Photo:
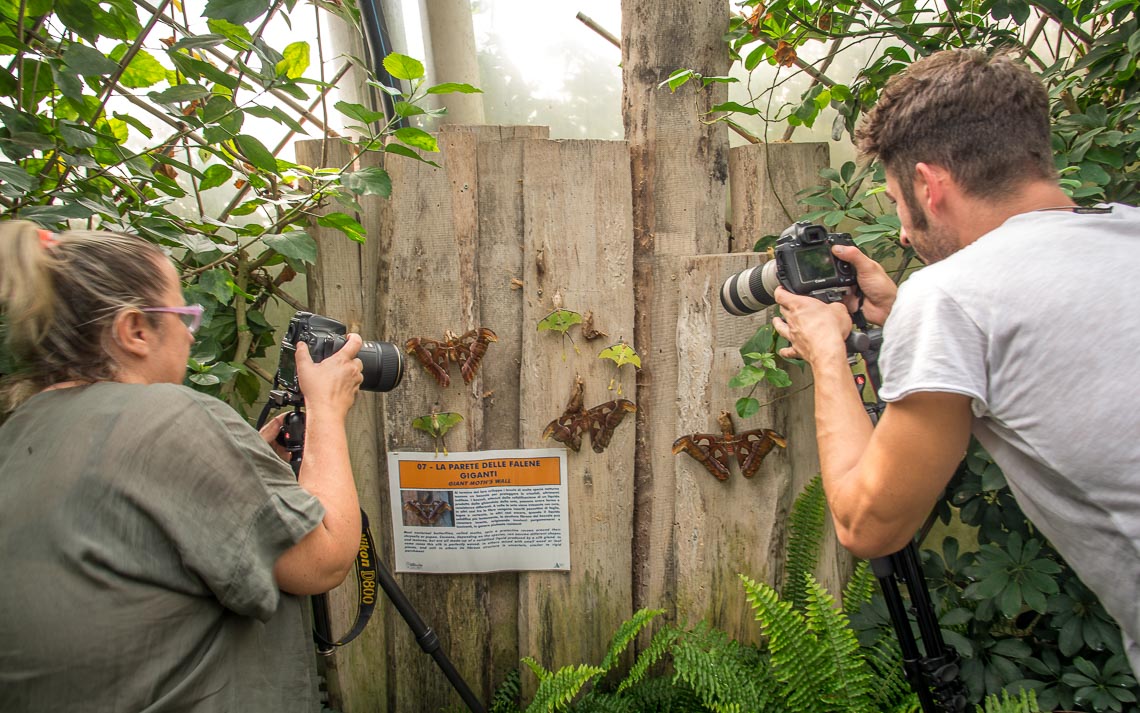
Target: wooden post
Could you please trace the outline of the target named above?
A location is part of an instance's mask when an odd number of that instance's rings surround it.
[[[823,182],[818,172],[829,165],[829,151],[826,142],[760,144],[734,147],[729,154],[731,197],[732,252],[747,252],[752,250],[757,240],[770,235],[778,235],[810,210],[798,203],[797,193]]]
[[[467,386],[455,370],[450,387],[443,389],[412,359],[402,386],[387,399],[384,414],[387,450],[431,450],[436,446],[428,436],[411,428],[412,420],[435,410],[460,412],[465,421],[449,433],[444,443],[450,451],[477,450],[486,447],[488,437],[504,447],[518,415],[493,407],[494,393],[517,389],[520,346],[511,336],[521,317],[520,297],[510,297],[508,280],[497,281],[478,267],[484,255],[518,251],[518,235],[509,229],[522,219],[514,212],[518,203],[509,197],[511,181],[517,189],[521,174],[510,175],[509,156],[483,170],[479,163],[481,143],[496,148],[504,138],[546,136],[544,127],[448,127],[440,133],[439,169],[403,158],[387,161],[395,192],[389,210],[390,249],[387,259],[389,280],[386,313],[391,334],[401,345],[411,337],[443,338],[447,329],[457,333],[484,326],[499,332],[499,341],[491,344],[476,379]],[[486,702],[506,672],[518,664],[517,577],[514,573],[453,575],[401,574],[396,578],[427,624],[436,631],[449,658],[477,696]],[[393,622],[394,711],[413,707],[426,711],[463,705],[429,656],[422,654],[403,620]],[[485,216],[477,196],[494,194],[501,197],[496,213]],[[491,184],[481,189],[484,176]]]
[[[634,314],[632,281],[631,210],[624,196],[629,196],[628,150],[624,142],[578,141],[527,142],[524,153],[524,252],[523,355],[520,398],[520,442],[523,447],[558,446],[557,442],[541,440],[546,425],[564,413],[577,375],[583,379],[586,409],[620,397],[608,387],[620,379],[623,398],[638,402],[632,366],[618,370],[612,361],[598,359],[598,352],[622,338],[631,340]],[[525,572],[520,575],[520,649],[550,669],[570,664],[599,663],[617,626],[632,614],[631,567],[634,420],[632,414],[619,425],[603,454],[592,451],[588,434],[579,452],[568,451],[571,568],[569,572]],[[538,322],[557,306],[582,313],[593,311],[598,329],[609,334],[608,338],[586,342],[577,326],[570,331],[573,344],[550,332],[538,332]],[[532,691],[534,679],[527,674],[522,682]]]
[[[308,300],[313,311],[343,321],[349,330],[361,334],[365,340],[378,340],[385,331],[383,316],[376,308],[377,291],[371,287],[379,281],[379,270],[384,247],[378,228],[384,212],[384,205],[375,195],[361,198],[364,214],[360,217],[371,238],[363,244],[353,242],[337,230],[311,225],[310,232],[318,243],[318,259],[308,273]],[[344,711],[383,711],[389,685],[386,652],[389,638],[381,607],[359,639],[325,659],[331,703]],[[387,491],[382,462],[383,425],[379,417],[380,402],[393,396],[361,392],[347,422],[350,455],[360,504],[372,520],[372,531],[381,544],[390,530],[387,509]],[[296,143],[298,161],[304,165],[343,167],[351,160],[350,148],[340,141],[305,141]],[[358,598],[355,577],[350,575],[344,584],[329,593],[329,603],[334,637],[346,633],[355,618]],[[339,210],[325,205],[320,212]],[[361,167],[374,158],[366,156]]]
[[[672,471],[658,472],[653,466],[662,451],[668,453],[673,440],[656,440],[654,423],[675,409],[675,385],[668,377],[677,367],[663,355],[671,353],[676,330],[663,311],[669,298],[654,281],[657,255],[690,255],[728,251],[725,216],[728,169],[728,139],[724,124],[705,124],[704,115],[727,98],[727,89],[720,83],[704,89],[692,81],[675,93],[658,86],[675,70],[688,67],[708,76],[724,75],[729,67],[728,55],[722,38],[730,15],[728,0],[625,0],[622,4],[623,117],[630,149],[633,204],[634,300],[638,307],[634,331],[634,345],[646,363],[639,377],[638,436],[636,446],[634,565],[634,606],[672,609],[676,567],[673,519],[675,490]]]

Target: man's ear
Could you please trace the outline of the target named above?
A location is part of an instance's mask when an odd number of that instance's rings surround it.
[[[917,199],[928,214],[937,215],[944,213],[948,190],[952,188],[949,184],[952,180],[948,171],[942,167],[918,161],[915,165],[915,194]]]
[[[117,347],[123,351],[127,356],[139,359],[146,358],[154,347],[155,331],[143,313],[134,309],[127,309],[119,312],[116,316],[112,325],[112,338]]]

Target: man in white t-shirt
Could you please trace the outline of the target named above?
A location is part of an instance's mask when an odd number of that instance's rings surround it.
[[[1140,667],[1140,449],[1140,384],[1134,372],[1140,353],[1140,310],[1133,285],[1140,248],[1140,210],[1120,204],[1079,209],[1058,185],[1051,151],[1048,93],[1037,77],[1010,55],[989,56],[978,50],[953,50],[921,60],[891,81],[855,136],[861,152],[885,165],[888,197],[897,204],[902,239],[929,265],[909,278],[898,291],[881,267],[852,247],[836,246],[834,255],[856,266],[868,321],[884,325],[881,397],[889,404],[874,430],[851,380],[843,338],[852,327],[848,307],[775,290],[783,314],[773,325],[793,345],[783,353],[810,362],[815,380],[816,424],[824,486],[841,543],[859,557],[881,557],[903,549],[926,518],[962,459],[972,431],[1000,465],[1020,506],[1120,624],[1133,670]]]

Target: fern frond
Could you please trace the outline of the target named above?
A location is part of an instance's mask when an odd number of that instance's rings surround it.
[[[621,693],[640,682],[650,668],[662,658],[668,651],[680,633],[677,629],[668,626],[662,628],[655,634],[647,648],[641,652],[626,677],[617,688],[617,692]]]
[[[673,648],[674,681],[687,685],[705,709],[719,713],[747,713],[771,709],[769,703],[779,692],[779,685],[770,675],[769,669],[757,651],[729,638],[726,633],[703,624],[679,638]]]
[[[816,476],[796,498],[789,516],[785,579],[781,596],[799,610],[804,606],[806,593],[803,588],[803,575],[814,571],[818,563],[826,515],[826,500],[820,476]]]
[[[580,693],[582,688],[591,678],[603,674],[603,670],[597,667],[582,664],[575,666],[566,666],[553,673],[541,678],[532,703],[526,709],[527,713],[552,713],[566,710],[573,699]]]
[[[528,656],[522,658],[521,662],[527,665],[530,669],[540,681],[544,680],[550,676],[551,672],[546,669],[534,659]]]
[[[872,697],[879,710],[902,713],[916,709],[918,702],[917,696],[914,692],[906,675],[900,646],[896,638],[891,637],[881,639],[872,647],[862,648],[864,658],[876,679],[876,685],[872,690]]]
[[[977,713],[1039,713],[1035,690],[1022,688],[1018,696],[1011,696],[1008,691],[1002,689],[1000,699],[997,694],[988,695],[983,702],[984,706],[975,706]]]
[[[823,655],[823,648],[816,634],[810,629],[804,616],[788,601],[781,600],[773,588],[740,575],[745,587],[747,599],[755,611],[755,616],[768,640],[773,674],[780,683],[784,709],[801,713],[826,713],[826,709],[818,692],[826,689],[827,683],[834,675],[833,662]]]
[[[834,673],[824,682],[827,688],[820,691],[821,698],[830,703],[830,708],[857,713],[876,713],[871,696],[873,686],[871,672],[861,653],[858,642],[844,612],[836,607],[835,599],[809,574],[804,574],[807,599],[805,613],[808,627],[818,634],[824,657],[828,660],[827,669]]]
[[[870,601],[876,590],[876,579],[867,560],[863,560],[858,562],[852,575],[843,591],[842,606],[844,611],[849,615],[858,612],[864,604]]]
[[[663,609],[642,609],[634,613],[630,619],[622,623],[612,639],[608,650],[600,666],[604,672],[608,672],[616,663],[618,659],[628,646],[646,626],[650,624],[654,618],[664,613]]]
[[[521,677],[519,669],[512,669],[506,676],[493,695],[489,708],[487,713],[519,713],[520,709],[517,702],[521,693]]]

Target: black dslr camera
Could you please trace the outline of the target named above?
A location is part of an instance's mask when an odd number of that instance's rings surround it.
[[[297,344],[303,342],[307,344],[309,352],[314,362],[320,362],[342,348],[346,342],[347,329],[344,324],[331,318],[306,312],[298,311],[290,321],[281,343],[281,354],[275,382],[288,393],[290,403],[300,401],[301,394],[297,380],[295,358]],[[363,381],[360,387],[363,391],[386,392],[394,388],[402,379],[404,368],[403,353],[391,342],[364,341],[357,356],[363,363]]]
[[[855,245],[848,233],[828,233],[823,226],[805,222],[797,222],[782,232],[775,245],[775,259],[732,275],[724,282],[721,292],[721,303],[730,314],[741,316],[756,313],[775,303],[774,292],[778,285],[795,294],[815,297],[826,302],[839,301],[857,282],[856,272],[851,264],[835,257],[830,250],[835,244]]]

